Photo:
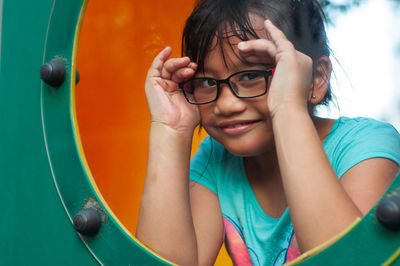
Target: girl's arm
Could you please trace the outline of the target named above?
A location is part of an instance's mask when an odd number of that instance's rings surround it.
[[[394,161],[384,158],[373,158],[361,162],[354,166],[341,177],[340,182],[346,191],[351,197],[354,202],[363,215],[367,214],[367,213],[380,198],[394,180],[399,170],[399,166]]]
[[[350,169],[339,181],[331,166],[323,148],[322,144],[309,115],[295,110],[287,110],[278,113],[273,122],[277,151],[284,187],[297,241],[301,250],[306,251],[324,242],[343,230],[348,226],[358,217],[362,217],[380,197],[393,180],[398,169],[397,164],[390,160],[381,158],[370,159],[362,162]]]
[[[167,59],[171,53],[171,48],[166,48],[155,59],[149,71],[146,83],[146,95],[152,119],[150,130],[148,164],[136,235],[139,240],[161,255],[170,260],[181,265],[197,265],[206,263],[211,264],[218,252],[221,245],[223,232],[222,219],[219,209],[218,200],[214,194],[204,187],[189,190],[189,163],[193,130],[199,120],[198,108],[188,104],[177,86],[177,82],[190,77],[194,73],[195,67],[187,58]],[[208,224],[205,225],[205,218]]]
[[[307,109],[307,100],[311,95],[308,90],[311,84],[312,92],[317,93],[327,87],[329,82],[324,75],[324,69],[317,69],[313,78],[311,77],[312,63],[310,58],[294,50],[291,44],[279,30],[270,23],[266,23],[266,27],[276,48],[276,58],[278,65],[289,73],[295,73],[285,79],[273,78],[277,80],[276,84],[271,84],[271,96],[269,102],[272,114],[274,135],[284,188],[294,228],[300,248],[304,252],[324,242],[343,230],[348,226],[358,217],[362,217],[380,197],[393,180],[399,168],[397,164],[390,160],[381,158],[370,159],[360,163],[347,172],[339,181],[325,153],[322,143]]]
[[[328,86],[328,80],[324,77],[313,77],[311,58],[295,50],[293,46],[279,29],[267,21],[265,27],[270,40],[263,39],[252,41],[241,47],[243,54],[252,60],[257,61],[255,54],[267,53],[275,60],[277,67],[268,92],[268,105],[272,119],[275,142],[285,194],[288,204],[293,225],[301,251],[306,251],[326,241],[346,228],[358,217],[362,217],[366,210],[371,207],[372,201],[376,201],[393,179],[398,168],[394,162],[386,159],[374,158],[361,163],[346,173],[339,181],[324,151],[322,143],[307,109],[307,100],[310,96],[310,87],[315,91],[319,90],[321,86]],[[356,187],[361,184],[369,190],[362,190]]]

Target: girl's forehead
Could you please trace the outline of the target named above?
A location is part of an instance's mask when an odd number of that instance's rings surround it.
[[[199,68],[200,72],[203,67],[205,71],[210,65],[215,65],[216,60],[223,64],[227,68],[231,68],[234,66],[241,65],[244,61],[239,54],[237,46],[239,43],[245,40],[250,40],[258,38],[268,38],[264,26],[264,17],[254,13],[249,13],[248,22],[252,25],[240,25],[227,21],[222,22],[212,38],[208,47],[202,57],[203,59],[203,66]]]
[[[264,28],[264,22],[266,19],[266,18],[260,15],[253,13],[249,13],[249,19],[255,31],[265,31]]]
[[[255,38],[248,32],[242,32],[243,27],[241,27],[237,24],[232,25],[231,23],[225,21],[221,23],[221,31],[215,33],[216,37],[218,34],[219,39],[226,39],[233,44],[238,43],[243,40],[237,37],[246,35],[250,40]],[[257,14],[253,13],[249,13],[249,21],[254,32],[261,38],[266,38],[267,35],[265,30],[264,25],[265,18]],[[218,42],[215,37],[211,46],[213,46]]]
[[[255,64],[250,63],[243,58],[238,51],[237,44],[242,41],[239,37],[234,36],[222,40],[221,44],[214,45],[213,47],[209,49],[204,61],[204,65],[203,69],[205,74],[209,74],[213,76],[220,74],[222,75],[216,78],[224,78],[228,75],[234,72],[240,71],[249,68],[254,67]]]
[[[236,53],[238,44],[243,41],[242,36],[247,36],[247,40],[251,40],[256,38],[252,36],[251,37],[250,33],[241,31],[239,25],[234,25],[232,26],[228,23],[223,22],[222,29],[220,33],[215,33],[214,37],[211,42],[207,52],[207,56],[208,58],[210,53],[215,53],[215,50],[221,50],[225,53],[229,50]],[[259,15],[253,13],[249,13],[249,18],[253,28],[256,34],[261,38],[268,38],[264,27],[264,23],[265,19]]]

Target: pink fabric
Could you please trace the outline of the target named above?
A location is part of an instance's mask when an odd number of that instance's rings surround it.
[[[225,218],[224,219],[225,232],[226,240],[226,244],[233,263],[234,265],[243,266],[252,265],[251,259],[248,251],[247,247],[242,238],[234,226],[231,222]]]
[[[229,251],[230,256],[234,265],[241,266],[248,266],[253,265],[250,256],[248,249],[245,243],[240,234],[232,223],[228,219],[224,218],[224,222],[226,242],[226,246]],[[286,263],[287,263],[295,259],[301,255],[299,249],[295,248],[293,242],[293,237],[286,255]]]
[[[301,255],[300,250],[294,247],[293,248],[293,244],[292,242],[288,249],[287,254],[286,263],[287,263],[295,259]]]

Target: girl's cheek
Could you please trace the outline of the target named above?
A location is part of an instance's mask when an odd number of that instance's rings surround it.
[[[211,114],[209,113],[212,111],[208,109],[211,109],[204,105],[199,105],[200,119],[202,124],[203,123],[207,123],[207,121],[209,118]]]

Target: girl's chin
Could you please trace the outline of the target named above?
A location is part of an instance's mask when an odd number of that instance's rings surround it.
[[[272,139],[272,141],[266,141],[262,143],[247,143],[249,142],[240,143],[240,141],[230,143],[222,142],[221,144],[232,154],[236,156],[244,157],[248,157],[257,156],[269,151],[270,150],[274,148],[274,144]]]
[[[236,136],[232,136],[225,134],[219,130],[214,130],[214,128],[205,128],[209,135],[217,141],[227,149],[231,154],[242,157],[246,157],[257,156],[274,149],[274,139],[272,131],[270,127],[263,126],[261,123],[259,127],[254,128],[248,132],[243,133]]]

